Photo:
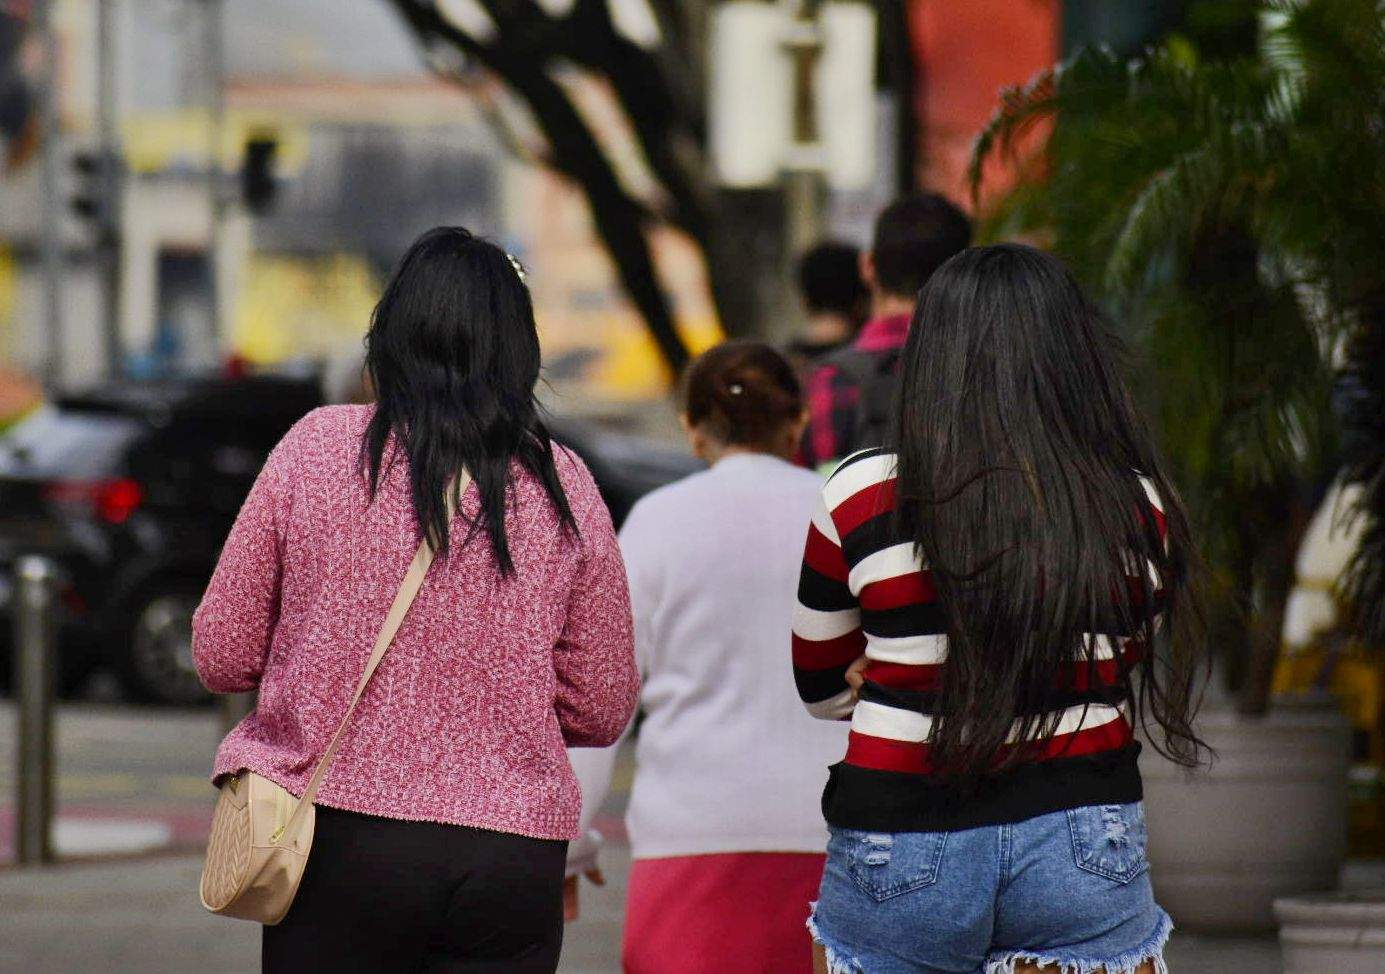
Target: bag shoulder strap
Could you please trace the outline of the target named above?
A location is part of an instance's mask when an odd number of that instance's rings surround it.
[[[882,446],[888,434],[896,391],[899,383],[899,364],[902,358],[902,349],[891,349],[875,355],[871,363],[872,369],[859,386],[859,396],[857,405],[854,450]]]
[[[285,830],[291,834],[301,817],[312,804],[338,750],[347,728],[363,694],[399,629],[403,620],[421,588],[435,554],[425,535],[413,558],[377,637],[370,656],[348,707],[323,756],[318,763]],[[471,475],[463,469],[454,489],[449,489],[446,495],[446,506],[449,518],[471,483]]]
[[[850,346],[832,355],[828,362],[838,368],[857,390],[858,396],[849,439],[837,446],[842,457],[861,449],[883,445],[889,424],[895,392],[898,382],[898,366],[902,357],[902,348],[879,351],[866,351]]]
[[[866,383],[876,370],[875,356],[871,353],[863,351],[849,344],[834,351],[823,359],[823,364],[832,366],[841,371],[852,385],[860,386]]]

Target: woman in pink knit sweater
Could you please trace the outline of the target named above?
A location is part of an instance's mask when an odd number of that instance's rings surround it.
[[[259,689],[258,708],[227,736],[216,757],[216,777],[249,768],[299,795],[343,716],[381,624],[423,534],[440,554],[364,696],[318,796],[317,829],[309,865],[292,909],[282,924],[264,929],[265,970],[420,970],[553,971],[561,942],[565,842],[576,836],[581,797],[564,746],[604,746],[615,740],[630,718],[638,692],[627,584],[610,519],[588,471],[573,455],[550,444],[533,398],[540,353],[530,298],[519,264],[497,247],[455,227],[425,233],[406,254],[376,309],[367,340],[367,366],[379,403],[319,409],[298,423],[273,452],[236,521],[194,623],[194,654],[201,679],[215,693]],[[445,493],[465,467],[475,479],[449,519]]]

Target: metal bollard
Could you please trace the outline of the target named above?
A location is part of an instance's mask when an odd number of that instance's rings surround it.
[[[16,685],[18,695],[17,858],[19,865],[52,862],[53,780],[54,773],[52,725],[57,649],[56,612],[57,566],[44,556],[27,555],[17,562],[14,624]]]

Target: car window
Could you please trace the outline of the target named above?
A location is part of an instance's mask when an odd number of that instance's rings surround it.
[[[113,414],[61,411],[51,406],[42,406],[0,436],[0,476],[35,478],[59,477],[73,479],[108,476],[117,472],[125,453],[144,425],[132,417]]]
[[[247,400],[237,414],[199,409],[180,411],[141,440],[131,456],[132,474],[146,484],[151,499],[165,505],[175,504],[184,511],[197,510],[235,516],[271,450],[293,422],[290,417],[256,414],[254,400]]]

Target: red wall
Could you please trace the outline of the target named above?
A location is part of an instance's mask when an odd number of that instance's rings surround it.
[[[970,193],[965,177],[972,141],[996,108],[998,91],[1007,86],[1021,84],[1058,58],[1061,41],[1061,0],[911,0],[910,20],[920,77],[916,106],[921,121],[920,184],[970,205]],[[985,185],[987,197],[1005,185],[1008,165],[991,165]],[[1042,136],[1042,130],[1030,133],[1030,144]]]

